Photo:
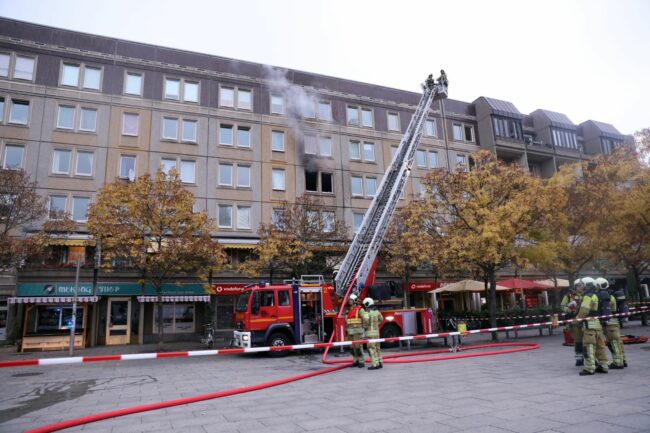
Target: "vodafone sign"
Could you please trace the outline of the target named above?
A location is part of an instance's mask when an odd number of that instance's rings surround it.
[[[428,291],[433,290],[436,288],[436,284],[432,281],[430,282],[412,282],[408,284],[408,287],[409,291]],[[440,283],[438,283],[437,287],[440,287]]]
[[[241,293],[245,288],[245,284],[212,284],[212,293],[216,295],[237,295]]]

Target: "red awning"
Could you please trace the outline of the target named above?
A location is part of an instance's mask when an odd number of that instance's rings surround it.
[[[219,296],[219,295],[223,296],[228,295],[237,295],[241,293],[245,288],[247,284],[241,283],[232,283],[224,284],[220,283],[216,283],[212,285],[212,293]]]

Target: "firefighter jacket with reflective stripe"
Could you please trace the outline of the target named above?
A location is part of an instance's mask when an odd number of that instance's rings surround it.
[[[597,316],[598,312],[598,295],[594,293],[592,294],[586,294],[583,296],[579,311],[576,318],[584,318],[592,316]],[[594,320],[582,321],[584,327],[588,329],[601,330],[602,332],[602,327],[599,319],[592,319]]]
[[[382,321],[383,321],[383,317],[379,311],[375,308],[362,312],[363,327],[365,331],[365,336],[370,339],[375,338],[379,338],[379,327]]]
[[[362,333],[363,329],[361,314],[362,307],[358,305],[354,305],[348,312],[346,317],[348,333],[352,330],[358,333]]]
[[[615,314],[618,313],[617,309],[617,305],[616,298],[612,295],[610,299],[610,308],[611,314]],[[615,317],[611,317],[607,322],[607,325],[614,325],[618,326],[620,325],[618,316],[613,316]]]

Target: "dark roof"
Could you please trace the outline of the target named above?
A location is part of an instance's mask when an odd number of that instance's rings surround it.
[[[568,118],[565,114],[542,109],[538,109],[537,112],[541,112],[550,122],[551,126],[571,129],[575,130],[577,126]]]
[[[506,101],[486,97],[482,97],[488,104],[492,111],[492,114],[508,117],[515,118],[521,120],[524,118],[524,115],[517,109],[513,103]]]
[[[591,122],[598,128],[602,136],[609,138],[620,140],[624,140],[626,136],[622,134],[612,125],[607,123],[591,120],[584,122],[585,123]]]

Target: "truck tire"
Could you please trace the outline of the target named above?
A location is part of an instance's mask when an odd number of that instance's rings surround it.
[[[292,342],[288,335],[281,332],[275,332],[269,336],[267,342],[267,346],[287,346],[292,344]],[[269,356],[274,357],[278,357],[287,356],[291,351],[269,351]]]
[[[380,338],[388,338],[399,337],[401,336],[401,332],[398,326],[394,324],[387,324],[383,326],[380,332]],[[385,348],[390,348],[395,347],[400,343],[396,342],[385,342],[380,345]]]

